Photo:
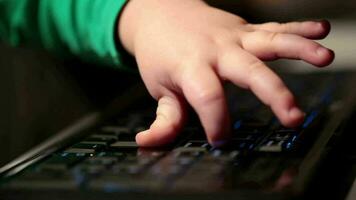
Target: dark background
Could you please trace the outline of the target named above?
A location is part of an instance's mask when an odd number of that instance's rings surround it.
[[[85,64],[76,60],[62,60],[41,50],[32,49],[28,47],[12,48],[5,45],[0,45],[0,137],[0,167],[29,148],[55,133],[90,111],[97,110],[123,91],[129,86],[126,81],[127,77],[140,78],[137,74],[125,73],[106,67]],[[208,1],[215,6],[222,7],[230,11],[237,13],[251,22],[278,21],[282,22],[294,20],[313,19],[328,19],[346,23],[345,27],[356,29],[356,1],[349,0],[345,1],[305,0],[234,0],[212,0]],[[356,52],[352,50],[350,54],[345,56],[353,59]]]

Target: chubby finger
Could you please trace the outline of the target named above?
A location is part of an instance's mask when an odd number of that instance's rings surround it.
[[[242,42],[243,48],[256,56],[261,59],[266,60],[274,60],[280,58],[298,59],[303,60],[307,62],[316,66],[325,66],[329,64],[333,61],[334,57],[334,52],[324,47],[316,42],[312,40],[307,39],[300,36],[291,34],[277,33],[265,31],[257,31],[246,35]]]
[[[136,141],[139,146],[147,147],[151,147],[165,145],[171,143],[175,139],[177,135],[181,130],[185,120],[185,103],[175,95],[170,95],[168,96],[164,96],[159,99],[156,114],[156,119],[152,124],[149,129],[141,132],[136,135]]]
[[[183,92],[187,100],[197,113],[201,122],[208,139],[209,143],[214,146],[220,146],[224,144],[229,137],[230,131],[230,124],[226,100],[221,82],[214,71],[208,67],[203,67],[198,70],[192,71],[187,74],[182,85]]]
[[[235,84],[248,89],[251,89],[254,94],[265,104],[269,106],[279,119],[283,125],[290,127],[298,126],[303,120],[304,114],[297,106],[294,97],[279,77],[261,61],[256,57],[238,47],[232,47],[223,54],[219,59],[218,73],[224,78],[229,80]]]
[[[295,34],[306,38],[313,39],[322,39],[326,37],[329,33],[331,28],[330,24],[327,20],[324,20],[320,21],[314,21],[296,22],[282,23],[272,22],[260,24],[256,24],[250,25],[256,30],[262,30],[272,32]]]

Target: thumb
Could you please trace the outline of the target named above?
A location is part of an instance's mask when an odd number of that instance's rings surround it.
[[[185,106],[183,101],[179,99],[175,94],[170,96],[164,96],[159,99],[156,114],[156,118],[148,130],[140,132],[136,135],[136,141],[139,146],[148,147],[160,146],[171,143],[175,139],[177,135],[181,130],[185,120]]]

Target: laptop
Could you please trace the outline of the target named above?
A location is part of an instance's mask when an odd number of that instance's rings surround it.
[[[208,144],[200,123],[192,109],[187,124],[174,142],[166,146],[155,148],[140,148],[135,142],[135,133],[148,127],[154,118],[156,102],[152,100],[141,82],[132,84],[125,91],[96,111],[87,114],[15,159],[0,168],[0,199],[143,199],[285,199],[294,199],[320,197],[329,197],[346,198],[356,173],[350,167],[355,166],[355,148],[351,141],[355,111],[356,95],[354,91],[356,76],[354,72],[345,71],[332,73],[328,72],[312,73],[308,74],[284,73],[279,74],[296,96],[300,105],[307,114],[302,125],[294,129],[283,127],[268,107],[264,106],[252,93],[229,84],[225,86],[232,121],[231,125],[233,132],[230,143],[217,149]]]

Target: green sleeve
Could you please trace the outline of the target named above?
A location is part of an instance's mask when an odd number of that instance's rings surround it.
[[[123,50],[119,50],[121,47],[117,43],[117,18],[127,0],[0,0],[0,39],[16,46],[22,44],[38,45],[56,53],[66,55],[75,55],[86,61],[95,62],[106,65],[112,65],[119,66],[122,64]]]

